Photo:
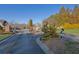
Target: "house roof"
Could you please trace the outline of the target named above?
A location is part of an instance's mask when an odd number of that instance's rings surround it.
[[[4,23],[5,23],[9,24],[8,23],[6,20],[2,19],[0,19],[0,26],[3,27],[7,24],[4,25]]]

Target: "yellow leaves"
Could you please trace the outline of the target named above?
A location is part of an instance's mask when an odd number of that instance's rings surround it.
[[[79,28],[79,23],[77,24],[75,24],[65,23],[62,25],[60,25],[66,29],[70,29],[71,28],[72,29]]]

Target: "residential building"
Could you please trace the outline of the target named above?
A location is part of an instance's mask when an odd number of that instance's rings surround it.
[[[2,29],[0,30],[3,30],[5,32],[10,32],[10,26],[8,22],[6,20],[0,19],[0,26]]]

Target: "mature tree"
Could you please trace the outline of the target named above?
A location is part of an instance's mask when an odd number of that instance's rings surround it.
[[[73,10],[72,14],[74,18],[73,22],[74,20],[74,23],[79,23],[79,9],[78,5],[76,5]]]
[[[59,14],[64,15],[66,10],[65,9],[64,7],[61,7],[59,13]]]
[[[48,19],[48,20],[52,19],[50,20],[57,20],[55,21],[59,24],[56,24],[60,26],[63,25],[65,23],[75,24],[79,24],[79,6],[77,4],[73,9],[65,8],[66,7],[61,7],[58,13],[51,15]],[[53,24],[55,23],[53,21],[49,21]]]
[[[29,21],[29,26],[33,26],[33,23],[31,18]]]
[[[33,24],[32,19],[30,19],[28,25],[28,27],[32,32],[33,28]]]
[[[73,14],[77,16],[78,14],[79,16],[79,9],[78,5],[76,5],[73,10]]]
[[[68,18],[67,15],[68,14],[66,9],[63,7],[61,7],[59,11],[59,13],[54,15],[55,19],[58,21],[59,25],[59,26],[63,24],[65,23],[63,22],[66,22]]]

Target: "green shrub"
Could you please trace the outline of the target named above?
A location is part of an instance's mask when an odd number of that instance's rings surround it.
[[[42,35],[42,39],[45,40],[52,38],[58,37],[58,34],[56,32],[56,27],[54,25],[46,24],[48,25],[43,25],[42,31],[45,33]]]

